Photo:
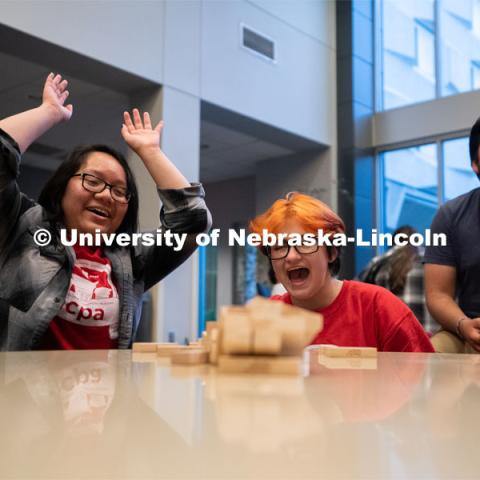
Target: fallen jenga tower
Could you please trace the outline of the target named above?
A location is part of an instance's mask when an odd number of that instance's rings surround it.
[[[219,321],[210,321],[206,323],[206,330],[199,341],[188,345],[180,345],[173,343],[137,343],[133,345],[133,352],[156,353],[156,357],[168,357],[172,364],[187,366],[207,364],[217,365],[221,372],[238,373],[298,374],[303,372],[303,351],[323,328],[323,318],[321,314],[303,309],[277,301],[257,297],[245,306],[227,306],[220,308]],[[352,363],[352,360],[361,359],[369,365],[365,368],[376,368],[377,349],[370,347],[340,347],[333,345],[315,345],[308,348],[310,355],[315,354],[319,364],[326,366],[333,364],[335,368],[344,368]]]
[[[252,373],[297,374],[302,372],[302,351],[323,328],[323,317],[319,314],[283,303],[257,297],[245,306],[236,306],[222,307],[220,311],[218,326],[207,325],[207,333],[204,338],[203,342],[209,353],[210,362],[218,365],[220,371],[232,373]]]

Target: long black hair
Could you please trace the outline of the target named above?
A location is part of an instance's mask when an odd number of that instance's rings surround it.
[[[127,181],[127,188],[131,195],[130,198],[127,211],[123,220],[116,233],[126,233],[131,234],[137,231],[138,223],[138,192],[134,176],[125,158],[121,153],[106,145],[99,144],[84,146],[78,146],[70,153],[68,157],[57,169],[42,189],[38,201],[45,209],[48,213],[50,221],[55,224],[64,222],[64,215],[61,204],[68,183],[71,177],[77,173],[89,154],[95,152],[101,152],[109,155],[116,159],[122,167],[125,172]]]

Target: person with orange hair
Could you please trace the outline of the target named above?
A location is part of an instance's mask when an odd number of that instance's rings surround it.
[[[260,250],[268,256],[277,278],[284,286],[288,292],[272,299],[321,313],[324,318],[324,328],[312,340],[311,344],[331,344],[348,347],[376,347],[379,351],[434,352],[433,348],[420,323],[409,308],[394,295],[383,287],[348,280],[340,281],[335,277],[340,268],[340,247],[304,241],[301,245],[278,242],[275,246],[261,246]],[[275,202],[268,210],[251,221],[250,226],[252,232],[260,234],[265,230],[272,234],[318,235],[320,230],[323,235],[345,234],[345,227],[341,218],[322,202],[308,195],[294,192]]]

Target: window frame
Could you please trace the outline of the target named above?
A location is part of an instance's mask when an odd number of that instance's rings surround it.
[[[447,134],[421,138],[414,141],[407,141],[378,147],[374,149],[374,172],[375,176],[374,181],[375,200],[373,203],[373,216],[375,223],[375,228],[380,232],[385,232],[384,192],[384,167],[381,156],[383,153],[398,150],[428,145],[436,145],[437,174],[437,202],[439,207],[445,203],[444,155],[443,148],[443,143],[447,141],[465,138],[469,137],[469,130],[461,130],[463,131],[452,132]],[[376,256],[385,251],[385,247],[376,246]]]
[[[383,45],[384,43],[383,21],[384,10],[383,5],[385,0],[374,0],[374,13],[373,17],[374,27],[374,79],[375,83],[374,88],[374,109],[375,113],[406,107],[420,103],[441,99],[449,96],[452,94],[442,94],[443,79],[442,70],[442,45],[441,41],[442,33],[441,14],[442,0],[433,0],[434,48],[434,97],[427,100],[422,100],[395,107],[385,108],[384,103],[385,98],[384,91],[384,77]],[[473,0],[472,5],[472,34],[480,37],[480,30],[478,33],[474,28],[474,17],[475,1],[477,4],[477,9],[480,13],[480,0]],[[458,93],[472,92],[480,89],[480,88],[473,88],[472,81],[473,74],[471,70],[470,75],[472,88]],[[417,43],[416,25],[415,28],[415,43]],[[415,45],[416,55],[418,46]]]

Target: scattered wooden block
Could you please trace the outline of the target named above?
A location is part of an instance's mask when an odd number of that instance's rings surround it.
[[[258,326],[255,328],[253,340],[253,353],[261,355],[278,355],[282,348],[282,335],[280,330],[274,326],[273,322],[264,326]]]
[[[209,334],[211,330],[218,327],[218,322],[216,321],[206,321],[206,325],[205,323],[206,329],[206,333]]]
[[[222,307],[220,311],[220,319],[222,331],[221,352],[228,354],[247,354],[252,352],[253,334],[253,330],[248,313],[243,307],[231,306],[233,307]]]
[[[279,355],[300,355],[303,350],[323,328],[323,316],[317,312],[313,312],[278,301],[272,301],[260,297],[256,297],[247,304],[245,308],[248,312],[252,322],[254,331],[260,323],[261,324],[266,321],[273,321],[276,326],[280,329],[282,336],[282,347]]]
[[[215,328],[210,331],[209,336],[209,363],[216,365],[218,362],[219,353],[220,349],[220,344],[221,332],[219,328]]]
[[[177,351],[182,350],[189,347],[184,345],[180,345],[175,343],[168,343],[166,344],[159,344],[158,343],[156,352],[158,357],[169,357],[174,353]]]
[[[135,342],[137,343],[133,343],[132,350],[133,352],[142,353],[155,353],[157,349],[157,344],[152,342]]]
[[[202,334],[201,339],[200,337],[199,343],[201,347],[207,350],[209,350],[209,341],[208,336],[206,331],[203,331]]]
[[[324,355],[330,357],[337,357],[360,358],[377,358],[377,349],[373,347],[336,347],[334,348],[328,348],[324,350]]]
[[[325,351],[328,349],[338,348],[338,346],[337,345],[329,344],[315,344],[307,347],[305,350],[306,353],[310,354],[325,355]]]
[[[330,357],[322,355],[318,355],[318,364],[326,368],[331,369],[363,370],[377,370],[377,357],[368,357],[364,358],[360,357]]]
[[[234,355],[220,355],[218,359],[218,367],[220,372],[227,373],[271,374],[296,375],[302,374],[303,370],[303,361],[301,357],[287,357],[283,356],[277,357],[254,355],[256,356]]]
[[[208,351],[198,348],[189,349],[182,350],[176,351],[170,356],[172,364],[189,365],[199,365],[204,364],[208,362]]]

